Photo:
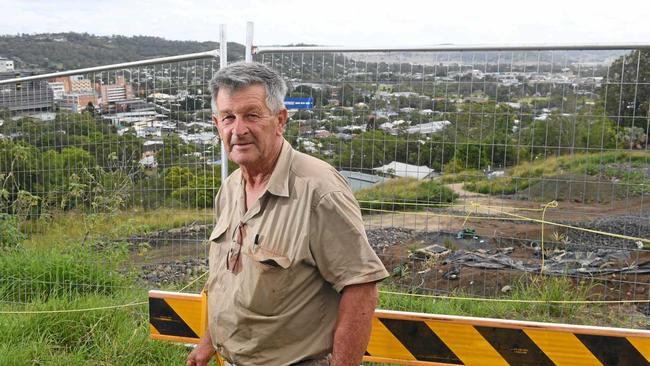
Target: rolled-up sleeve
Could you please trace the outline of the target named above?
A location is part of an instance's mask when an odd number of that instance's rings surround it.
[[[323,278],[330,283],[336,291],[340,292],[345,286],[379,281],[388,277],[388,273],[380,260],[369,244],[365,231],[359,207],[351,193],[340,191],[336,191],[325,194],[321,197],[313,208],[310,225],[310,250],[319,271]]]

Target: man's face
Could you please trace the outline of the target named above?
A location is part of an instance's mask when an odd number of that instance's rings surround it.
[[[235,91],[222,88],[217,95],[216,102],[218,113],[213,119],[228,153],[230,160],[248,169],[259,167],[272,160],[276,157],[274,152],[278,152],[287,118],[287,113],[284,109],[274,115],[266,104],[266,91],[262,85],[251,85],[251,86]]]

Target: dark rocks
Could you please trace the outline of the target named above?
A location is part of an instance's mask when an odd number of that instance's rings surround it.
[[[214,225],[212,224],[202,224],[193,223],[182,227],[165,230],[153,231],[155,232],[130,237],[127,241],[134,243],[139,243],[146,242],[153,246],[158,246],[173,242],[190,242],[192,243],[201,242],[207,239]]]
[[[415,234],[414,230],[396,227],[386,228],[370,229],[366,231],[368,239],[370,244],[376,252],[380,252],[384,248],[393,245],[401,244],[412,240],[415,238]]]
[[[197,277],[208,271],[208,259],[195,259],[191,258],[183,260],[176,260],[168,262],[147,265],[143,266],[139,278],[150,285],[159,286],[188,283]]]
[[[647,239],[650,238],[650,215],[646,214],[644,215],[624,215],[603,217],[592,221],[579,223],[569,223],[575,226],[605,232]],[[617,248],[638,249],[638,244],[633,240],[623,239],[601,234],[594,233],[573,229],[569,229],[567,232],[568,243],[572,246],[580,246]]]

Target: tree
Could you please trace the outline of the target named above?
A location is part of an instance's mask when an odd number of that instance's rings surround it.
[[[86,112],[87,112],[92,116],[94,117],[96,114],[96,110],[92,102],[90,101],[89,101],[86,107]]]
[[[196,151],[196,149],[191,145],[185,144],[179,136],[175,135],[168,135],[163,138],[163,148],[158,152],[156,156],[158,164],[161,167],[166,168],[179,163],[183,157]]]
[[[607,114],[619,125],[629,127],[634,126],[642,128],[647,133],[650,106],[650,49],[641,49],[622,56],[613,62],[609,70],[607,83],[601,87],[601,98],[606,102]]]
[[[648,139],[648,135],[644,132],[643,128],[637,127],[625,127],[616,136],[617,140],[623,144],[624,148],[631,149],[642,149],[646,146]]]

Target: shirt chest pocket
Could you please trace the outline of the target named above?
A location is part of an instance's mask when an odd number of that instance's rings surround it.
[[[229,248],[231,238],[229,235],[229,220],[224,216],[218,219],[218,221],[209,237],[209,242],[210,246],[209,251],[209,277],[207,282],[208,288],[218,289],[222,287],[223,275],[223,268],[225,268],[226,253]]]
[[[266,316],[278,315],[286,306],[286,295],[291,285],[292,273],[291,262],[288,257],[266,249],[262,245],[250,246],[245,245],[242,249],[242,271],[238,274],[241,285],[236,294],[236,302],[241,306],[255,313]]]

